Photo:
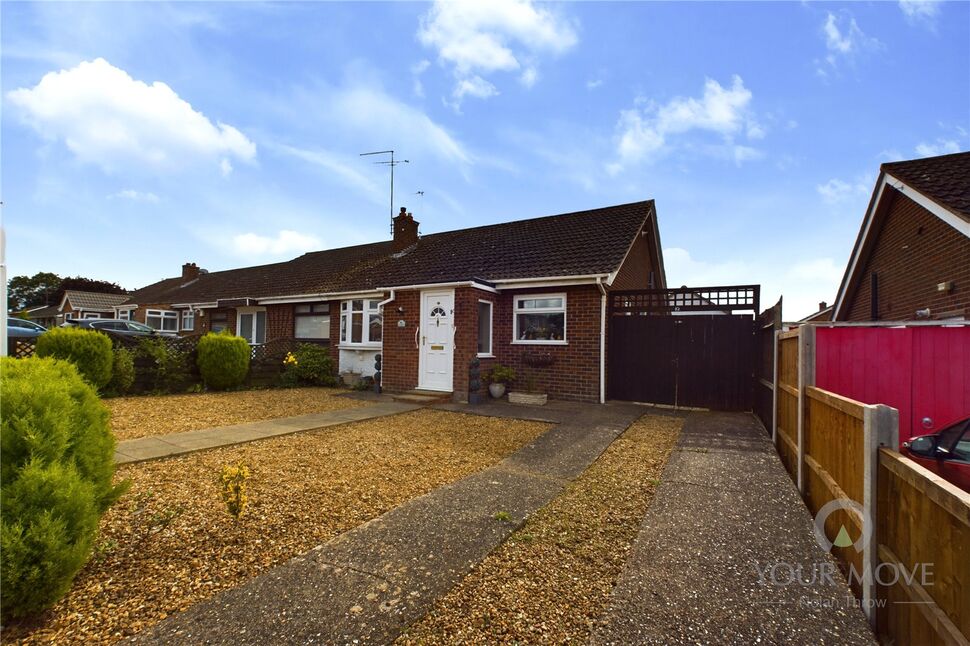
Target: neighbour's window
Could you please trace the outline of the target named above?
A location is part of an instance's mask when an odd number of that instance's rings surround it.
[[[83,316],[84,319],[100,319],[101,317],[99,313],[85,313]]]
[[[295,338],[312,339],[330,339],[330,316],[328,303],[316,303],[314,304],[298,304],[294,306],[294,334]]]
[[[341,302],[340,335],[340,343],[353,344],[376,344],[382,342],[382,316],[377,299],[356,299],[349,301]]]
[[[182,325],[181,327],[183,331],[194,331],[194,322],[195,314],[194,310],[187,309],[182,312]]]
[[[488,356],[492,354],[492,313],[493,307],[492,303],[488,301],[480,300],[478,304],[478,340],[477,353],[481,356]]]
[[[74,318],[73,313],[69,312],[68,312],[64,314],[64,319],[67,320],[73,320]]]
[[[177,332],[179,323],[179,313],[175,311],[163,310],[146,310],[146,324],[150,327],[156,330]]]
[[[119,310],[117,314],[117,319],[122,320],[131,320],[131,310]]]
[[[566,294],[556,294],[554,295],[535,295],[515,297],[514,302],[513,335],[514,343],[549,344],[566,343]]]
[[[250,344],[255,345],[265,343],[266,313],[265,309],[251,309],[247,310],[239,310],[237,322],[237,335],[246,339]]]

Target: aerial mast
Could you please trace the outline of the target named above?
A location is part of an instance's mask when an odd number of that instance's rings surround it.
[[[390,216],[393,221],[394,213],[394,169],[396,165],[410,162],[406,159],[402,160],[395,160],[395,150],[385,150],[383,151],[377,151],[362,153],[358,156],[386,155],[390,155],[390,159],[378,161],[373,163],[390,167]]]

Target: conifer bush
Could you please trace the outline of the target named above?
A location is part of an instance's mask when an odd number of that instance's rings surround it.
[[[108,424],[109,415],[92,386],[83,379],[72,363],[50,358],[34,357],[26,359],[0,358],[0,398],[4,410],[0,422],[0,584],[4,593],[0,599],[0,614],[4,619],[37,613],[56,603],[69,589],[74,577],[91,555],[101,515],[125,490],[126,485],[112,485],[115,441]]]
[[[217,333],[210,332],[200,339],[197,346],[197,364],[206,387],[217,390],[224,390],[236,387],[242,384],[248,375],[252,350],[246,340],[227,332]]]
[[[112,373],[113,357],[111,340],[104,334],[95,331],[76,328],[53,328],[37,337],[36,353],[37,357],[49,357],[66,360],[74,364],[81,376],[99,390],[109,383]]]

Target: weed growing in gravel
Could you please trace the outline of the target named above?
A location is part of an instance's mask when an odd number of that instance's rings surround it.
[[[241,462],[234,466],[228,465],[223,466],[221,478],[222,492],[222,497],[226,505],[228,513],[238,522],[245,510],[248,500],[245,492],[246,488],[246,481],[250,475],[247,465]]]
[[[498,521],[503,522],[511,523],[512,519],[511,515],[505,511],[499,511],[494,515],[494,519]]]

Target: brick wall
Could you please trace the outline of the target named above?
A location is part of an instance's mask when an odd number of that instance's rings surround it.
[[[294,304],[266,305],[266,340],[290,338],[294,337]]]
[[[612,286],[616,290],[646,289],[650,288],[649,281],[650,273],[653,268],[649,252],[650,240],[650,235],[638,235],[618,272]]]
[[[970,315],[970,239],[917,204],[904,195],[896,193],[877,237],[875,245],[860,275],[859,283],[849,298],[847,312],[840,320],[871,321],[871,273],[877,273],[879,320],[913,320],[917,309],[930,308],[934,318]],[[955,287],[950,293],[937,292],[937,283],[953,280]]]
[[[418,375],[418,351],[415,346],[415,333],[419,326],[420,314],[420,292],[416,290],[397,290],[395,300],[385,306],[384,313],[382,384],[384,389],[390,392],[400,392],[416,388]],[[406,322],[404,328],[399,328],[397,322],[402,319]],[[397,312],[400,307],[405,308],[403,313]]]

